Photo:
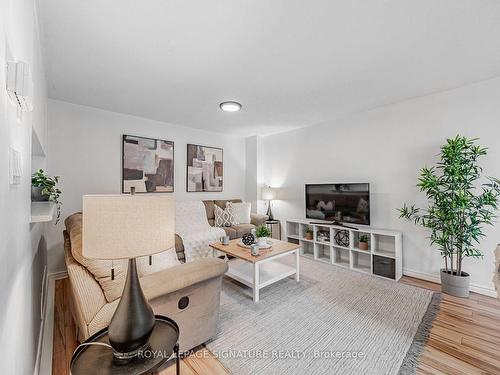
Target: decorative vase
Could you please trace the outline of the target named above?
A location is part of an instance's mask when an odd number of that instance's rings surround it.
[[[34,202],[41,202],[48,201],[50,197],[49,195],[43,194],[42,193],[43,187],[39,187],[33,186],[31,188],[31,200]]]
[[[470,285],[470,275],[467,273],[462,271],[462,275],[460,276],[446,272],[446,269],[441,269],[440,275],[441,279],[441,286],[442,292],[458,297],[466,298],[469,297]]]
[[[360,250],[362,250],[367,251],[368,249],[368,242],[359,242],[358,246]]]
[[[309,240],[313,240],[313,233],[311,232],[307,232],[305,236],[306,239]]]
[[[258,237],[257,239],[257,243],[259,247],[266,247],[267,245],[267,237]]]

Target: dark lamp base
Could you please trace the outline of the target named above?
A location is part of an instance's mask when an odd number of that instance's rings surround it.
[[[117,308],[111,320],[108,331],[110,344],[113,349],[114,356],[119,359],[129,359],[137,356],[141,350],[147,349],[149,342],[149,338],[155,326],[155,319],[153,311],[142,291],[137,273],[136,264],[136,259],[129,259],[127,276],[122,295]]]

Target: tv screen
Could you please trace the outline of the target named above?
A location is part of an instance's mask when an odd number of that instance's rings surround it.
[[[344,183],[342,184],[306,184],[305,188],[306,198],[306,217],[310,219],[332,221],[365,225],[370,225],[369,183]]]

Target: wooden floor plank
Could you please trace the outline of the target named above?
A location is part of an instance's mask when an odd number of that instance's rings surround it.
[[[184,361],[198,374],[224,375],[229,375],[229,373],[221,363],[215,357],[208,349],[204,348],[196,353],[185,358]]]
[[[181,361],[180,367],[180,371],[182,375],[199,375],[187,365],[185,361]],[[176,375],[176,369],[175,364],[171,364],[166,368],[162,369],[159,373],[161,375]]]
[[[488,374],[485,371],[462,361],[456,358],[428,345],[424,350],[420,360],[421,363],[417,371],[417,374],[442,374],[465,375],[479,375]]]
[[[423,351],[417,371],[418,375],[441,375],[445,374],[460,375],[473,375],[500,374],[500,356],[496,353],[500,352],[500,300],[473,293],[466,299],[454,297],[443,294],[442,302],[431,331],[429,340]],[[56,281],[53,366],[53,375],[69,375],[68,367],[70,358],[77,344],[75,327],[71,317],[69,302],[69,283],[66,279]],[[207,348],[202,348],[194,354],[181,360],[181,375],[229,375],[229,373],[213,354]],[[400,282],[411,285],[436,291],[440,291],[440,286],[430,282],[407,277],[403,277]],[[160,375],[175,375],[175,366],[170,366],[160,370]]]

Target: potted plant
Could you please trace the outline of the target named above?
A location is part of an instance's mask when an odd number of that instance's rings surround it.
[[[358,247],[360,250],[364,250],[367,251],[368,249],[368,245],[369,237],[367,234],[363,234],[359,236],[359,240]]]
[[[267,237],[271,237],[271,231],[264,225],[262,225],[257,228],[256,227],[255,235],[257,239],[257,243],[260,247],[264,247],[267,246]]]
[[[304,235],[305,239],[309,240],[313,240],[313,236],[314,232],[312,227],[308,226],[307,226],[305,230],[305,234]]]
[[[59,181],[59,176],[50,177],[41,169],[32,174],[31,183],[31,198],[33,202],[37,202],[50,201],[55,203],[57,212],[56,220],[55,225],[59,222],[61,211],[62,202],[60,200],[61,190],[56,187]]]
[[[403,208],[399,209],[400,217],[408,219],[430,230],[430,239],[431,245],[436,245],[444,260],[444,267],[440,273],[443,292],[460,297],[467,297],[469,293],[469,274],[463,271],[462,266],[464,257],[477,258],[483,256],[477,246],[484,235],[482,229],[484,225],[491,225],[498,208],[498,201],[500,194],[500,182],[497,178],[487,177],[487,182],[481,182],[482,170],[477,159],[487,154],[487,149],[476,144],[477,139],[470,139],[460,136],[447,140],[446,144],[441,147],[440,159],[436,166],[430,168],[424,167],[421,171],[418,186],[426,195],[429,202],[427,209],[422,209],[404,204]]]

